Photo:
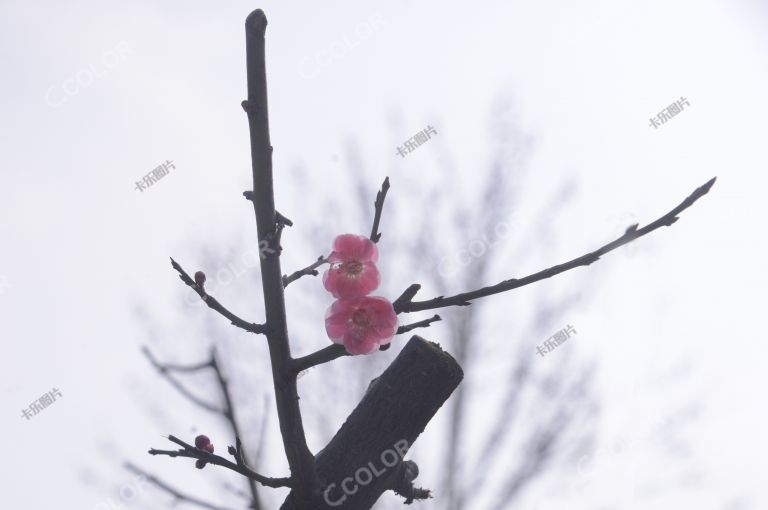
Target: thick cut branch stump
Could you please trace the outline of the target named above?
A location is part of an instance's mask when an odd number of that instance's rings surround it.
[[[438,410],[445,402],[463,379],[463,371],[456,361],[436,344],[414,335],[398,356],[380,377],[373,380],[363,398],[328,445],[316,455],[316,468],[323,488],[317,502],[311,509],[369,510],[385,490],[395,490],[402,495],[404,486],[409,486],[417,470],[412,462],[402,462],[405,452],[415,441]],[[311,510],[298,505],[291,492],[280,510]]]

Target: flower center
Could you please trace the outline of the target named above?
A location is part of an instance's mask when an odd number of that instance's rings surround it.
[[[370,318],[368,314],[365,310],[359,309],[352,313],[352,322],[357,326],[363,328],[367,328],[370,324]]]
[[[358,261],[347,261],[342,266],[344,271],[350,276],[356,276],[360,274],[363,270],[363,264]]]

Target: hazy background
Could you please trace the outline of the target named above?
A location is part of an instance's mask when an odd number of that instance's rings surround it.
[[[0,427],[6,444],[1,476],[6,508],[169,508],[173,498],[149,486],[128,501],[119,492],[135,479],[121,464],[130,461],[203,498],[241,509],[212,477],[239,484],[237,475],[145,453],[149,447],[170,448],[164,433],[190,437],[222,426],[178,396],[142,358],[140,347],[148,343],[164,359],[190,363],[201,360],[213,343],[232,356],[247,428],[257,435],[265,396],[271,395],[263,339],[235,329],[190,298],[168,262],[171,255],[190,271],[236,265],[257,242],[252,208],[240,195],[251,183],[247,121],[239,102],[245,98],[244,18],[257,6],[266,11],[269,103],[277,208],[296,224],[283,235],[285,273],[306,265],[329,249],[333,234],[371,229],[358,203],[367,192],[369,208],[384,175],[393,181],[380,246],[383,263],[391,253],[381,292],[392,299],[440,263],[414,250],[424,231],[416,227],[441,196],[440,221],[461,225],[450,211],[495,213],[481,197],[505,139],[525,148],[525,157],[500,170],[525,168],[497,219],[511,223],[516,234],[491,246],[497,258],[486,274],[489,283],[522,276],[585,253],[621,234],[629,223],[653,221],[714,175],[717,185],[672,227],[662,229],[586,268],[487,300],[474,342],[489,361],[463,383],[489,399],[470,419],[483,425],[495,406],[493,391],[526,341],[530,366],[553,371],[561,355],[590,368],[598,410],[585,425],[595,434],[590,454],[559,463],[526,490],[513,506],[530,510],[640,508],[762,509],[768,504],[763,323],[766,245],[763,226],[768,102],[768,5],[764,2],[497,1],[479,4],[392,2],[131,2],[2,0],[0,4],[0,176],[0,336],[5,353],[0,362]],[[390,360],[408,338],[403,335],[377,360],[350,358],[312,371],[299,382],[310,449],[319,450],[360,396],[352,391],[333,412],[311,392],[345,392],[345,374],[354,372],[363,384]],[[305,279],[287,288],[294,354],[305,354],[326,345],[319,279]],[[421,505],[445,509],[436,441],[446,429],[446,406],[410,454],[422,466],[418,484],[435,489],[436,499]],[[263,320],[258,269],[252,267],[214,295],[253,322]],[[263,471],[273,477],[287,474],[273,411],[268,423]],[[534,339],[514,322],[577,293],[578,302],[546,317]],[[532,348],[568,323],[579,333],[543,359]],[[471,226],[438,237],[445,256],[455,256],[475,238]],[[21,419],[21,410],[55,386],[64,396],[31,420]],[[439,134],[403,159],[395,148],[429,124]],[[691,106],[656,130],[648,120],[683,95]],[[177,168],[143,193],[134,184],[167,159]],[[447,320],[419,333],[448,347],[452,324]],[[466,503],[468,509],[500,508],[485,491]],[[650,432],[679,415],[687,417],[675,434]],[[453,275],[443,283],[450,293],[467,290],[465,280]],[[465,453],[485,434],[468,428]],[[267,502],[281,501],[283,494],[263,491]],[[421,298],[437,295],[436,286],[425,285]],[[212,434],[219,452],[230,441]],[[389,493],[381,504],[401,504]]]

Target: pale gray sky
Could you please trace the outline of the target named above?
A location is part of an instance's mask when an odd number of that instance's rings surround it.
[[[154,377],[137,349],[148,340],[132,312],[137,302],[168,320],[169,335],[184,295],[167,257],[195,262],[204,243],[231,243],[233,252],[242,253],[255,236],[254,220],[240,193],[250,185],[247,123],[239,104],[245,97],[244,17],[257,6],[268,14],[267,54],[272,142],[278,207],[297,223],[286,242],[285,269],[304,265],[325,248],[305,246],[310,222],[301,221],[307,194],[336,194],[337,156],[353,136],[379,181],[389,174],[394,188],[444,186],[433,152],[438,142],[452,150],[468,190],[487,161],[493,99],[506,95],[515,105],[518,123],[536,139],[527,186],[531,212],[565,179],[574,179],[579,189],[566,214],[547,219],[558,243],[544,260],[499,270],[499,279],[523,275],[584,253],[620,233],[615,217],[630,214],[643,224],[660,216],[715,174],[719,179],[711,194],[683,214],[678,224],[640,240],[633,251],[618,251],[588,269],[601,283],[589,287],[591,301],[562,322],[575,324],[580,334],[567,348],[600,359],[601,442],[634,436],[637,453],[615,470],[608,454],[567,508],[599,508],[605,498],[624,501],[618,508],[760,509],[768,504],[763,474],[768,470],[764,389],[767,381],[761,317],[767,285],[764,229],[768,123],[768,8],[757,1],[491,1],[480,4],[441,2],[224,2],[131,2],[4,0],[0,6],[0,62],[3,68],[0,134],[0,333],[6,353],[0,362],[0,429],[5,435],[4,500],[6,508],[96,508],[109,494],[81,482],[81,465],[104,466],[102,444],[119,443],[118,462],[127,454],[180,483],[196,484],[200,474],[167,460],[142,457],[148,446],[166,446],[129,381]],[[633,496],[643,472],[665,469],[645,462],[643,432],[663,418],[657,411],[696,398],[702,406],[688,438],[702,478],[674,481],[657,499],[642,503]],[[578,475],[564,472],[561,485],[538,488],[525,508],[543,510],[566,508],[558,498]],[[402,159],[394,148],[428,124],[437,127],[438,138]],[[168,159],[177,169],[143,193],[133,189],[137,180]],[[20,411],[55,386],[64,397],[28,421]],[[649,119],[682,95],[691,105],[656,130]],[[586,279],[574,273],[539,285],[556,295]],[[683,388],[666,384],[662,375],[682,363],[693,367]],[[300,164],[306,167],[305,188],[292,189],[286,173]],[[183,411],[158,407],[181,430],[190,425]],[[419,278],[405,268],[391,279],[401,288]],[[349,227],[342,214],[323,219],[341,233]],[[131,481],[129,473],[105,474],[118,487]],[[175,398],[159,381],[152,399]],[[524,301],[529,289],[500,300]],[[277,476],[285,464],[279,457],[273,460]],[[223,297],[236,296],[235,285]]]

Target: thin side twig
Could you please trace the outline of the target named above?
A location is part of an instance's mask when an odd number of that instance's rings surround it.
[[[197,459],[212,464],[221,466],[227,468],[255,481],[265,486],[274,488],[283,487],[293,487],[292,479],[288,477],[278,478],[269,478],[254,471],[242,462],[238,463],[232,462],[223,457],[216,455],[195,447],[171,435],[167,438],[183,448],[176,450],[160,450],[152,448],[148,453],[152,455],[163,455],[171,457],[184,457]]]
[[[173,377],[170,372],[192,372],[212,367],[212,362],[210,361],[194,365],[184,366],[160,363],[152,354],[148,347],[142,346],[142,352],[155,369],[181,394],[186,398],[203,409],[216,414],[224,414],[223,410],[201,399],[180,382]]]
[[[434,322],[441,321],[442,319],[439,315],[435,314],[433,317],[422,320],[417,322],[402,326],[398,327],[396,334],[398,335],[406,333],[411,331],[417,328],[428,327]]]
[[[677,215],[689,207],[708,192],[715,182],[716,178],[712,179],[698,188],[680,204],[662,217],[642,228],[638,228],[636,224],[629,227],[621,237],[591,252],[564,263],[549,268],[519,279],[509,279],[492,286],[485,287],[472,291],[462,293],[447,297],[441,296],[426,301],[411,301],[420,287],[417,283],[412,285],[393,303],[397,313],[408,313],[451,306],[465,306],[470,305],[472,300],[512,290],[556,275],[580,266],[587,266],[600,259],[601,256],[619,247],[645,235],[663,226],[670,226],[678,220]]]
[[[310,265],[300,270],[296,271],[290,275],[283,275],[282,279],[283,281],[283,286],[286,287],[292,282],[297,280],[303,276],[316,276],[320,273],[317,270],[317,268],[326,263],[328,263],[328,259],[322,255],[318,257],[317,261]]]
[[[263,324],[252,323],[240,318],[228,310],[202,288],[196,284],[193,280],[173,258],[171,258],[172,265],[175,270],[179,272],[179,276],[182,281],[196,292],[207,305],[210,308],[216,311],[229,320],[233,325],[250,332],[258,334],[267,332],[267,327]]]
[[[378,231],[386,195],[390,187],[389,179],[386,177],[382,184],[380,191],[378,191],[374,204],[374,217],[370,240],[376,243],[380,240],[381,235]],[[291,283],[297,280],[303,276],[319,276],[317,268],[328,263],[328,257],[321,255],[314,263],[289,275],[282,275],[283,286],[286,287]]]

